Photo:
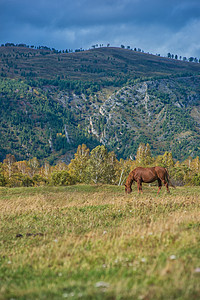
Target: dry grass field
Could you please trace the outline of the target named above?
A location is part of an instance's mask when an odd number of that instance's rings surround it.
[[[200,187],[183,187],[171,190],[170,195],[162,188],[160,195],[156,194],[157,188],[144,185],[144,195],[137,195],[135,186],[132,195],[125,195],[123,187],[111,186],[98,186],[76,185],[78,186],[60,187],[18,188],[12,189],[0,188],[0,299],[138,299],[142,300],[157,299],[200,299]]]

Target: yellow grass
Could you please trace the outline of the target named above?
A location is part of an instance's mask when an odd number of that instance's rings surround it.
[[[135,192],[127,197],[124,193],[124,189],[120,187],[102,186],[93,187],[85,186],[73,186],[75,187],[55,188],[0,189],[0,209],[1,213],[0,234],[0,258],[1,262],[0,275],[0,299],[60,299],[64,298],[77,299],[197,299],[200,294],[200,274],[199,270],[200,266],[200,188],[177,188],[168,195],[163,188],[160,196],[156,195],[157,187],[144,187],[144,194],[140,196]]]

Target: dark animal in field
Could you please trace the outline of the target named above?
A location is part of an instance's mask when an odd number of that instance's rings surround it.
[[[157,180],[158,182],[158,193],[159,193],[163,183],[166,187],[168,193],[170,192],[169,189],[169,183],[172,187],[176,188],[175,187],[170,181],[168,172],[166,168],[157,166],[155,167],[146,168],[138,167],[131,171],[126,181],[125,188],[125,192],[129,194],[130,193],[132,192],[132,188],[131,188],[133,181],[137,182],[138,191],[139,193],[143,193],[142,188],[142,183],[151,183]]]

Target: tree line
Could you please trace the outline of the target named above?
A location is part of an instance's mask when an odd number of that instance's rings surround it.
[[[105,146],[100,145],[90,151],[88,147],[85,144],[79,145],[74,157],[68,165],[60,161],[52,167],[47,160],[41,165],[39,160],[35,157],[28,160],[21,161],[17,161],[14,155],[8,154],[0,165],[0,186],[15,187],[25,186],[56,185],[69,185],[81,183],[94,184],[104,184],[123,185],[130,171],[139,166],[145,167],[158,166],[162,166],[167,168],[173,181],[177,185],[200,185],[200,161],[198,156],[195,158],[189,158],[182,162],[176,161],[175,163],[171,152],[166,152],[162,155],[155,157],[152,156],[149,144],[141,143],[137,150],[136,158],[131,157],[126,160],[122,159],[118,160],[114,152],[108,152]]]

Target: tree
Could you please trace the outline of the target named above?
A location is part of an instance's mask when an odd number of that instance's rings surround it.
[[[117,161],[115,153],[112,151],[113,152],[109,152],[105,158],[104,163],[105,167],[104,178],[103,182],[107,184],[110,184],[115,183],[116,175],[116,171]]]
[[[92,150],[88,164],[88,173],[91,181],[96,184],[99,183],[103,183],[104,181],[106,171],[106,167],[107,165],[105,163],[106,160],[108,155],[107,150],[105,147],[106,146],[98,146]]]
[[[59,171],[65,170],[68,170],[68,167],[64,162],[60,161],[56,164],[55,169]]]
[[[16,163],[16,159],[15,156],[10,154],[7,154],[6,157],[6,159],[4,159],[3,164],[4,167],[6,172],[8,173],[8,177],[10,180],[12,173],[14,173],[16,168],[15,161]]]
[[[6,184],[6,179],[4,175],[2,167],[2,163],[0,163],[0,186],[5,186]]]
[[[51,174],[51,167],[48,161],[45,161],[44,164],[40,169],[40,173],[42,177],[49,178]]]
[[[167,151],[163,154],[165,155],[159,156],[156,158],[156,165],[157,165],[168,168],[169,169],[173,167],[174,165],[173,156],[172,158],[172,153]]]
[[[200,160],[198,155],[191,163],[190,168],[191,166],[192,171],[196,173],[200,173]]]
[[[136,164],[137,166],[141,166],[145,167],[151,165],[153,161],[153,159],[151,153],[150,146],[147,142],[146,146],[144,143],[140,143],[140,144],[137,151],[136,158]]]
[[[35,173],[39,170],[40,164],[39,160],[35,157],[31,159],[28,161],[28,164],[31,169],[32,175],[33,177]]]
[[[24,175],[29,175],[30,177],[31,173],[31,170],[27,163],[27,161],[19,161],[17,162],[16,163],[17,167],[20,172]]]
[[[116,169],[116,178],[118,185],[123,185],[126,179],[129,174],[133,163],[131,159],[127,160],[121,159],[120,160],[117,164]],[[134,167],[133,168],[134,170]]]
[[[185,184],[189,176],[189,170],[188,166],[183,163],[180,163],[178,160],[172,169],[171,172],[173,178],[176,182],[176,184],[181,185]]]
[[[92,150],[90,156],[90,158],[88,162],[88,166],[87,170],[88,174],[88,179],[92,182],[96,184],[99,183],[111,184],[116,183],[116,174],[118,161],[117,160],[114,152],[108,152],[105,146],[98,146]]]
[[[90,152],[86,145],[84,144],[81,145],[83,146],[79,145],[76,153],[75,154],[75,158],[71,160],[71,162],[69,165],[69,173],[75,178],[77,182],[86,182],[87,180],[87,169],[90,153]]]

